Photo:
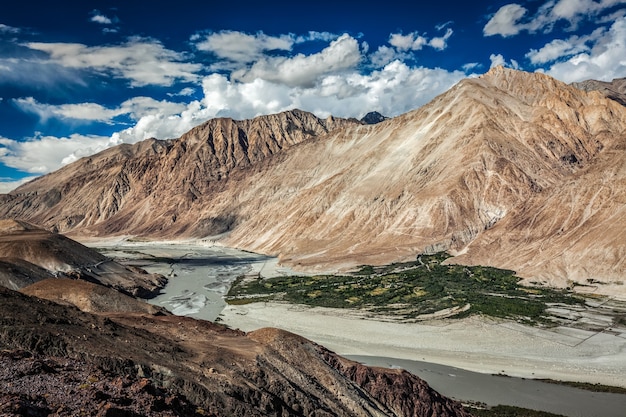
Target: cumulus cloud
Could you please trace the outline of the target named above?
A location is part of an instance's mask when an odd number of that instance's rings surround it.
[[[520,69],[519,63],[515,60],[511,59],[508,63],[502,54],[491,54],[489,58],[490,58],[491,63],[490,68],[492,68],[498,66],[502,66],[509,67],[515,69]]]
[[[299,54],[292,57],[264,57],[255,62],[250,68],[236,71],[231,75],[233,79],[246,82],[251,82],[258,79],[294,86],[311,87],[320,76],[331,73],[335,73],[354,68],[362,59],[361,51],[357,40],[345,33],[320,52],[309,55]]]
[[[559,42],[553,41],[542,48],[533,56],[537,56],[545,48],[546,52],[538,56],[549,62],[551,58],[555,62],[544,71],[550,75],[565,82],[582,81],[588,79],[596,79],[609,81],[614,78],[623,77],[626,72],[626,33],[626,17],[622,17],[613,23],[608,30],[597,30],[588,36]],[[565,61],[559,59],[559,52],[569,56]],[[560,45],[563,50],[558,50]],[[549,54],[550,50],[554,53]]]
[[[602,13],[620,4],[626,4],[626,0],[560,0],[556,1],[552,0],[542,5],[534,15],[530,15],[528,10],[519,4],[513,3],[502,6],[489,20],[483,28],[483,35],[488,36],[498,35],[505,37],[516,35],[523,31],[533,33],[541,30],[546,33],[551,32],[556,22],[563,21],[569,23],[569,30],[575,30],[582,20],[594,18],[603,21]]]
[[[200,99],[181,103],[136,96],[112,108],[95,103],[50,104],[42,103],[31,97],[17,99],[12,102],[24,111],[34,113],[43,119],[55,118],[70,123],[78,121],[116,124],[122,115],[133,121],[132,126],[118,130],[107,137],[75,135],[60,138],[40,135],[22,142],[9,139],[0,139],[0,162],[17,169],[36,174],[47,173],[79,158],[121,143],[132,143],[152,137],[161,139],[176,138],[206,120],[221,116],[242,119],[298,108],[312,112],[319,116],[360,117],[374,109],[388,116],[395,116],[421,106],[466,76],[464,72],[411,66],[396,57],[412,53],[411,46],[404,52],[392,44],[369,55],[367,45],[346,34],[339,36],[324,32],[311,32],[302,36],[289,35],[287,41],[278,35],[272,39],[256,34],[253,38],[265,40],[260,44],[248,45],[248,52],[260,54],[254,62],[246,62],[230,73],[216,72],[199,79],[195,68],[180,72],[170,71],[137,77],[139,61],[144,71],[151,71],[150,59],[142,58],[138,55],[175,64],[183,64],[184,56],[167,50],[157,42],[138,39],[119,46],[93,47],[77,44],[28,44],[31,48],[49,53],[50,59],[45,63],[63,68],[90,69],[131,79],[137,85],[148,82],[165,85],[175,80],[194,80],[202,89]],[[289,42],[327,42],[326,46],[316,53],[281,56],[273,48],[288,48]],[[453,32],[448,28],[438,42],[437,37],[425,40],[430,47],[441,48]],[[200,95],[191,86],[169,96],[192,96]],[[377,64],[367,72],[362,71],[364,65],[372,64],[377,59]],[[412,46],[419,35],[411,33]],[[219,42],[212,45],[213,51],[217,51]],[[232,59],[244,59],[235,54]]]
[[[111,74],[116,77],[128,79],[133,87],[151,85],[170,86],[175,81],[196,81],[198,78],[197,74],[202,68],[201,64],[186,62],[185,54],[166,49],[159,41],[143,38],[132,38],[124,44],[117,46],[98,46],[92,47],[75,43],[50,43],[32,42],[25,45],[31,49],[46,52],[49,56],[51,62],[66,68],[94,70],[98,72]]]
[[[60,138],[48,136],[35,137],[25,141],[17,141],[12,139],[0,138],[0,162],[9,167],[33,174],[44,174],[57,169],[84,156],[92,155],[114,145],[111,137],[76,135]]]
[[[211,52],[219,58],[242,63],[254,62],[259,59],[266,53],[270,51],[290,51],[295,42],[294,36],[289,34],[276,36],[272,36],[259,32],[253,35],[238,31],[223,30],[219,32],[211,33],[202,38],[196,37],[192,38],[195,43],[196,48],[201,51]]]
[[[398,34],[392,34],[388,43],[400,51],[419,51],[426,45],[438,50],[442,50],[446,48],[448,39],[452,36],[453,32],[452,28],[447,28],[446,33],[442,36],[429,39],[425,36],[417,32],[413,32],[406,35]]]
[[[13,102],[24,111],[35,113],[44,121],[51,118],[68,119],[79,121],[113,123],[114,118],[121,115],[128,115],[134,120],[138,120],[142,117],[152,115],[158,115],[169,116],[180,113],[187,107],[185,104],[169,102],[165,100],[159,101],[149,97],[135,97],[125,101],[118,108],[108,108],[96,103],[80,103],[74,104],[52,105],[38,102],[32,97],[16,99]]]
[[[605,28],[598,28],[591,34],[587,36],[580,36],[574,35],[566,39],[555,39],[545,45],[539,49],[531,49],[525,56],[530,59],[531,63],[536,65],[543,64],[554,61],[583,52],[587,52],[591,49],[589,44],[595,42],[604,35]]]
[[[110,25],[114,22],[113,21],[112,19],[102,14],[97,10],[93,10],[91,14],[91,16],[90,21],[101,24],[106,25]]]
[[[246,119],[265,114],[269,114],[298,108],[312,112],[321,117],[332,115],[342,117],[359,117],[374,109],[388,116],[394,116],[418,108],[466,76],[462,71],[449,72],[443,69],[413,68],[399,61],[395,61],[366,76],[355,71],[340,75],[330,74],[320,77],[315,85],[307,88],[257,78],[251,81],[234,80],[220,74],[211,74],[202,81],[204,99],[188,103],[184,111],[177,114],[149,114],[139,118],[134,126],[116,133],[111,137],[114,143],[133,143],[150,137],[163,138],[175,138],[201,123],[214,117],[231,117],[237,119]]]
[[[483,29],[483,33],[487,36],[498,35],[505,37],[515,35],[525,28],[519,22],[525,14],[529,11],[525,8],[517,4],[509,4],[504,6],[503,6],[492,16]]]

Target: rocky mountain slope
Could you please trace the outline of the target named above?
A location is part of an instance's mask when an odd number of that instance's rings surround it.
[[[322,120],[309,113],[296,110],[278,114],[240,121],[224,118],[211,120],[193,129],[175,141],[148,140],[132,145],[121,145],[67,166],[51,174],[38,178],[0,199],[0,216],[27,219],[32,222],[50,227],[56,231],[65,232],[78,228],[84,230],[91,228],[106,234],[131,234],[169,236],[213,234],[228,230],[232,225],[232,216],[207,217],[198,215],[204,205],[220,190],[224,189],[224,180],[232,171],[244,169],[280,151],[344,126],[359,125],[358,121],[330,117]]]
[[[165,277],[155,274],[149,274],[139,269],[132,269],[120,264],[81,244],[60,234],[50,232],[23,221],[0,220],[0,285],[17,290],[44,280],[66,277],[88,281],[133,295],[148,298],[154,297],[166,283]]]
[[[614,79],[610,82],[595,80],[588,80],[581,82],[571,83],[575,87],[585,91],[598,91],[602,93],[607,97],[625,106],[626,106],[626,78],[620,78],[618,79]]]
[[[158,316],[126,313],[94,315],[0,287],[0,414],[5,415],[36,415],[163,416],[171,415],[240,416],[278,415],[283,416],[469,416],[459,404],[437,394],[424,382],[406,371],[366,367],[347,360],[301,337],[275,329],[263,329],[247,334],[204,321],[168,315]]]
[[[596,92],[585,92],[539,73],[528,73],[497,67],[479,78],[466,79],[418,110],[370,126],[347,120],[322,121],[301,111],[272,116],[283,128],[268,127],[263,118],[240,122],[217,119],[172,142],[147,141],[136,145],[115,148],[77,162],[23,186],[1,199],[0,216],[29,219],[78,236],[138,235],[158,238],[215,236],[225,244],[279,256],[283,262],[300,269],[340,269],[362,264],[413,259],[417,253],[447,250],[457,255],[451,262],[489,265],[516,270],[522,278],[561,286],[591,283],[598,292],[625,292],[624,276],[626,175],[622,162],[626,138],[626,108]],[[239,126],[258,126],[258,145],[250,146],[250,129]],[[276,141],[293,146],[273,145],[277,132],[290,138]]]

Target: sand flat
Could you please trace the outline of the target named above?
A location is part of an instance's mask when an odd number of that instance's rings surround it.
[[[546,378],[560,380],[578,381],[626,387],[626,339],[609,332],[591,332],[579,330],[573,333],[562,329],[546,330],[480,316],[458,319],[442,319],[416,323],[402,323],[384,322],[352,315],[343,310],[317,307],[296,306],[278,303],[255,303],[241,306],[227,306],[220,315],[222,322],[233,328],[249,331],[264,327],[278,327],[301,335],[319,343],[342,355],[361,355],[423,361],[447,365],[482,373],[507,375],[528,378]]]

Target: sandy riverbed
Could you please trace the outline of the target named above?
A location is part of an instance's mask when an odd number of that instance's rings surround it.
[[[277,327],[302,335],[344,356],[369,358],[371,364],[394,364],[410,360],[414,367],[424,363],[430,363],[427,373],[432,373],[433,363],[485,374],[501,374],[532,379],[542,378],[586,382],[626,387],[626,329],[616,327],[599,333],[567,328],[546,330],[484,317],[473,317],[462,319],[439,319],[415,323],[403,323],[374,320],[345,310],[272,303],[257,303],[240,306],[229,306],[222,300],[233,280],[240,274],[260,274],[265,277],[294,273],[280,266],[276,259],[201,242],[151,243],[108,242],[90,246],[106,247],[105,253],[115,258],[124,257],[133,264],[133,257],[145,259],[137,264],[152,272],[159,272],[170,276],[170,282],[161,296],[150,301],[179,314],[209,320],[218,319],[229,327],[249,331],[264,327]],[[587,391],[578,396],[578,403],[593,407],[592,400],[606,406],[608,415],[619,415],[626,406],[626,395],[615,396],[609,401]],[[547,404],[557,402],[566,403],[544,392],[518,405],[524,406],[545,400]],[[147,254],[157,257],[177,259],[177,263],[145,262]],[[545,411],[558,411],[571,416],[586,416],[595,414],[570,412],[562,408],[552,409],[546,406]],[[467,393],[467,399],[486,401],[473,393]],[[494,404],[503,399],[503,393],[494,393]],[[617,409],[617,414],[608,411]]]
[[[241,306],[226,306],[219,318],[230,327],[248,331],[263,327],[278,327],[301,335],[319,343],[342,355],[363,355],[423,361],[448,365],[482,373],[507,375],[528,378],[546,378],[559,380],[580,381],[626,387],[626,333],[591,332],[564,328],[548,330],[525,326],[508,321],[501,321],[483,317],[473,317],[462,319],[443,319],[411,324],[378,321],[351,315],[342,310],[315,307],[313,308],[274,303],[257,303]]]

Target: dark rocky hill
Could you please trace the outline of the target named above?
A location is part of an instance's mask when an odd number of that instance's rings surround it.
[[[158,316],[125,313],[95,315],[0,287],[0,414],[4,416],[22,415],[43,416],[51,415],[134,416],[425,416],[433,417],[469,416],[458,403],[441,396],[420,379],[405,371],[365,367],[340,357],[318,345],[293,334],[274,329],[263,329],[247,334],[208,322],[168,315]]]

